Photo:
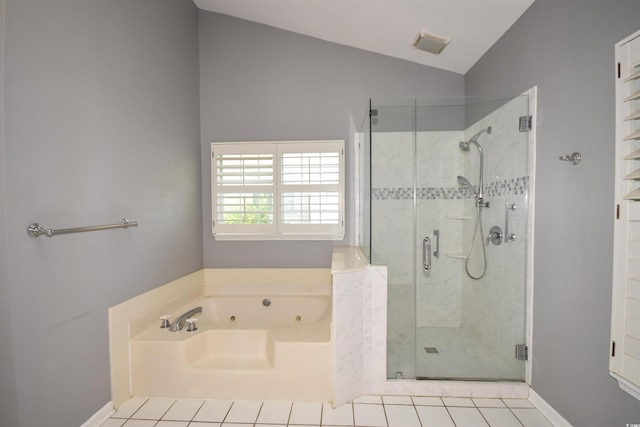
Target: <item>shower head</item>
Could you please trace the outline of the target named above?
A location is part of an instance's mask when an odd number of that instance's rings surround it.
[[[476,194],[475,187],[463,176],[457,176],[457,180],[459,185],[463,187],[469,187],[473,193],[474,198],[478,197],[477,196],[477,192]]]
[[[481,147],[477,141],[478,138],[481,134],[486,132],[488,134],[492,133],[492,129],[493,128],[490,127],[483,129],[477,133],[468,140],[466,141],[461,141],[459,144],[460,149],[465,152],[469,151],[470,144],[473,143],[478,149],[478,150],[482,152],[482,148]]]
[[[483,175],[484,159],[483,150],[481,146],[477,141],[478,137],[485,132],[489,134],[492,132],[492,128],[489,125],[489,127],[481,130],[473,136],[467,141],[463,141],[459,143],[459,146],[462,151],[468,152],[471,142],[475,145],[479,153],[480,158],[479,173],[479,179],[478,192],[476,193],[474,188],[474,196],[476,200],[479,205],[483,203],[483,190],[484,186],[483,181]],[[464,177],[458,177],[458,181],[462,184],[461,178],[468,182]]]

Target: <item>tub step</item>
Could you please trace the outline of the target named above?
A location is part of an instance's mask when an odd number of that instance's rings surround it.
[[[208,356],[188,365],[186,369],[203,370],[269,370],[273,368],[268,358],[252,357],[233,357],[215,356]]]

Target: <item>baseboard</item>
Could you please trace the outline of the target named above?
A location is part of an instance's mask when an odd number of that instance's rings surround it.
[[[115,411],[112,403],[110,400],[105,406],[100,409],[84,423],[79,427],[98,427],[102,425]]]
[[[538,394],[530,387],[529,394],[529,400],[555,427],[572,427],[570,423]]]

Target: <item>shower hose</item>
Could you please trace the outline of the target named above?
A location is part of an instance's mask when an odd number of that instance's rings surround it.
[[[465,269],[466,273],[471,279],[478,280],[483,278],[486,273],[487,267],[486,251],[482,239],[483,234],[482,230],[481,217],[481,206],[480,202],[476,199],[476,219],[473,236],[472,240],[470,242],[467,254],[465,261]],[[469,263],[471,255],[478,233],[478,228],[480,231],[480,242],[482,250],[482,254],[483,264],[482,273],[478,276],[472,275],[469,269]]]

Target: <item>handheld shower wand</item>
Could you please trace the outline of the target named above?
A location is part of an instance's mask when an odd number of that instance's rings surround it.
[[[470,183],[468,179],[467,179],[463,176],[457,176],[457,181],[460,186],[465,187],[469,187],[471,190],[473,194],[474,199],[476,199],[477,201],[478,195],[474,186]]]

